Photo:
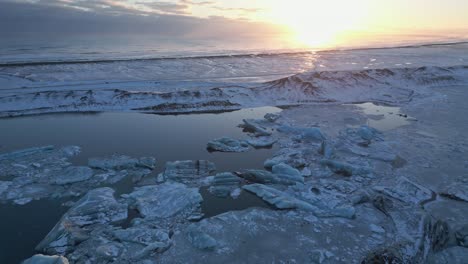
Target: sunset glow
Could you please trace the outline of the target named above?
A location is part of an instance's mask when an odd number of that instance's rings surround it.
[[[271,5],[271,12],[272,20],[286,26],[291,29],[293,39],[299,43],[315,47],[324,47],[334,44],[338,36],[346,31],[355,29],[363,22],[366,11],[364,1],[346,1],[332,0],[328,1],[308,0],[295,0],[291,1],[274,1]]]

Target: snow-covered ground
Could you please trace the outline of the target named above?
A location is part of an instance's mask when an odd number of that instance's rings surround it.
[[[432,66],[416,68],[376,69],[368,70],[307,72],[264,83],[239,84],[162,82],[154,83],[148,82],[128,83],[121,86],[116,84],[68,86],[6,89],[1,92],[4,96],[0,96],[0,113],[2,117],[59,112],[112,111],[134,111],[158,113],[173,113],[230,110],[250,107],[269,106],[281,106],[316,103],[341,103],[376,102],[396,105],[413,100],[415,96],[426,96],[432,93],[426,89],[431,86],[465,84],[468,80],[468,66],[439,67]],[[164,86],[164,91],[155,90],[152,86]]]

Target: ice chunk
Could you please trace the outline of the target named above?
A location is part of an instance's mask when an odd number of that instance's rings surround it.
[[[69,262],[65,257],[61,256],[48,256],[40,254],[37,254],[32,257],[28,259],[23,261],[22,264],[68,264]]]
[[[452,184],[445,188],[440,194],[444,196],[452,199],[457,200],[468,202],[468,182],[462,181],[461,182],[457,182]]]
[[[163,174],[164,178],[170,180],[184,182],[196,180],[200,180],[201,178],[209,176],[214,174],[216,170],[214,163],[204,160],[198,160],[194,161],[190,160],[182,161],[167,162],[165,170]]]
[[[445,221],[435,219],[431,216],[427,216],[423,219],[422,232],[423,237],[420,240],[419,247],[424,255],[428,252],[436,252],[442,250],[448,246],[450,240],[453,235],[448,225]]]
[[[396,183],[391,183],[387,186],[376,186],[372,189],[389,196],[400,201],[410,204],[419,204],[425,201],[432,199],[433,195],[432,191],[426,188],[411,181],[404,177],[401,177],[396,180]]]
[[[90,167],[105,170],[112,170],[131,169],[137,167],[143,167],[151,169],[154,169],[156,161],[153,157],[146,157],[139,159],[126,156],[122,155],[115,155],[108,158],[92,158],[88,160],[88,164]]]
[[[21,185],[21,183],[15,184],[14,180],[13,183],[8,189],[6,192],[6,200],[13,200],[14,203],[21,205],[27,204],[33,200],[37,200],[46,197],[52,193],[53,193],[54,189],[52,186],[45,184],[34,184],[26,183],[25,185]]]
[[[265,137],[261,137],[256,139],[251,139],[247,140],[247,143],[253,147],[256,148],[271,148],[277,141],[276,139]]]
[[[319,128],[304,128],[300,136],[300,139],[306,141],[318,141],[325,140],[325,136],[324,136]]]
[[[272,168],[272,173],[279,179],[276,181],[283,182],[293,182],[304,183],[304,177],[302,176],[300,171],[284,163],[279,163],[281,164],[274,165]]]
[[[377,130],[368,126],[361,126],[357,131],[357,133],[361,138],[365,140],[370,141],[376,138],[380,132]]]
[[[261,136],[271,136],[269,135],[273,134],[264,127],[259,124],[260,121],[259,120],[249,119],[245,119],[244,118],[243,123],[245,123],[239,126],[243,127],[246,131],[251,132],[256,136],[258,137]]]
[[[466,247],[468,248],[468,224],[465,224],[465,225],[455,232],[455,236],[458,244],[461,246]]]
[[[152,170],[153,169],[156,167],[156,158],[152,157],[142,157],[138,159],[140,160],[139,161],[138,166],[150,169]]]
[[[90,191],[73,205],[43,240],[39,244],[36,248],[39,251],[52,254],[62,254],[75,245],[88,238],[88,234],[82,227],[97,224],[106,224],[121,221],[127,218],[127,205],[116,201],[113,195],[115,190],[106,187],[95,189]]]
[[[153,229],[149,227],[131,227],[127,229],[122,229],[114,231],[114,236],[125,246],[127,254],[126,258],[135,259],[140,259],[148,255],[152,252],[162,252],[171,246],[171,241],[167,232],[163,230],[159,229]]]
[[[243,187],[246,190],[255,194],[261,198],[265,201],[279,209],[299,209],[309,211],[314,211],[314,207],[306,202],[302,201],[291,196],[286,193],[265,185],[261,184],[250,184],[252,185],[247,185]]]
[[[66,160],[71,156],[79,152],[79,147],[74,146],[61,148],[58,149],[52,146],[46,146],[44,147],[32,148],[6,153],[0,155],[0,176],[17,177],[21,177],[28,176],[53,169],[55,171],[68,166],[71,164]],[[67,149],[73,149],[73,152]]]
[[[241,173],[241,177],[251,182],[266,184],[278,184],[293,185],[299,183],[303,183],[304,179],[302,175],[297,175],[293,168],[291,171],[282,172],[281,174],[274,174],[270,172],[263,170],[246,170]],[[291,168],[288,165],[284,164],[277,168],[277,172],[281,172],[281,169],[283,166]]]
[[[307,163],[303,156],[302,152],[298,151],[282,150],[280,150],[280,153],[276,156],[267,160],[264,162],[264,166],[266,169],[270,169],[275,165],[282,163],[288,164],[292,166],[297,168],[299,167],[303,167]]]
[[[272,122],[272,123],[277,121],[280,117],[280,114],[276,113],[268,113],[263,117],[270,122]]]
[[[444,250],[440,252],[436,253],[430,257],[429,258],[427,263],[430,264],[466,264],[468,259],[468,248],[464,247],[452,247]]]
[[[361,175],[369,173],[369,169],[368,169],[364,167],[357,167],[343,162],[339,162],[337,161],[325,159],[321,161],[321,164],[326,166],[336,174],[340,174],[344,176]]]
[[[48,146],[32,148],[31,148],[15,151],[13,152],[0,154],[0,160],[16,160],[27,156],[36,155],[43,155],[55,150],[55,147],[51,145]]]
[[[374,225],[376,224],[371,224],[370,227],[371,231],[377,233],[385,233],[385,229],[384,229],[380,226]]]
[[[218,245],[217,241],[214,238],[207,234],[201,231],[196,229],[197,228],[193,225],[188,228],[188,230],[187,235],[188,239],[193,246],[198,249],[203,250],[214,250]]]
[[[361,264],[373,264],[378,263],[393,264],[397,264],[410,263],[404,260],[404,258],[400,248],[394,247],[390,247],[386,248],[380,248],[368,253],[366,257],[361,261]]]
[[[13,182],[7,181],[0,181],[0,197],[7,189],[8,191],[9,187],[12,183]]]
[[[241,177],[242,177],[248,181],[257,183],[261,183],[265,184],[274,183],[276,182],[276,178],[271,172],[263,170],[247,170],[241,173]]]
[[[123,250],[122,246],[120,244],[111,242],[109,243],[105,243],[98,246],[95,248],[96,255],[103,259],[104,260],[100,260],[101,262],[105,260],[110,260],[114,259],[118,257],[122,254]]]
[[[83,166],[70,166],[59,172],[53,180],[51,181],[53,184],[62,185],[70,184],[84,181],[88,180],[93,176],[93,172],[91,168]]]
[[[143,217],[156,218],[167,218],[178,214],[186,210],[192,210],[200,205],[203,199],[198,190],[198,188],[189,188],[184,184],[172,182],[168,182],[158,185],[147,186],[136,188],[135,191],[126,196],[131,200],[131,205],[137,209]]]
[[[75,224],[81,226],[99,223],[99,224],[116,222],[125,219],[127,216],[127,205],[119,202],[113,197],[114,190],[108,187],[105,187],[92,190],[75,203],[73,207],[65,214],[65,218],[71,221]]]
[[[226,197],[230,195],[234,190],[238,188],[240,181],[240,180],[237,176],[232,173],[219,173],[214,177],[212,185],[209,189],[210,192],[216,196],[221,197]]]
[[[328,159],[332,158],[333,154],[333,147],[332,147],[330,142],[325,140],[321,143],[319,150],[319,154],[323,155],[326,159]]]
[[[249,145],[247,142],[226,137],[216,139],[208,142],[207,148],[209,151],[230,152],[245,152],[249,150]]]
[[[321,141],[326,139],[319,128],[315,127],[294,127],[287,125],[281,125],[277,130],[282,133],[291,134],[292,134],[296,135],[295,139],[299,140],[310,141]]]
[[[326,217],[336,217],[353,218],[356,210],[351,206],[340,205],[337,200],[331,196],[313,197],[301,194],[299,198],[293,196],[298,193],[294,190],[293,194],[278,190],[272,187],[261,184],[252,184],[242,187],[246,190],[255,194],[268,203],[279,209],[297,209],[305,211],[309,211],[313,213],[317,216]]]
[[[382,141],[381,133],[377,130],[371,127],[365,125],[358,128],[348,128],[341,132],[340,131],[340,136],[341,138],[353,143],[356,144],[363,146],[367,146],[373,142],[374,141]]]
[[[355,215],[355,208],[348,202],[347,198],[348,194],[343,194],[333,189],[329,190],[324,188],[317,187],[313,187],[306,185],[297,185],[290,189],[289,193],[314,206],[314,210],[313,212],[316,216],[323,217],[340,217],[352,219]]]

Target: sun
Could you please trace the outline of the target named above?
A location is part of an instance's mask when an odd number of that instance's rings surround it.
[[[327,47],[334,45],[339,35],[358,27],[362,21],[362,19],[366,14],[366,6],[364,2],[369,0],[354,0],[356,1],[344,0],[274,0],[270,3],[272,18],[274,22],[286,26],[290,30],[293,41],[307,46],[320,48]]]

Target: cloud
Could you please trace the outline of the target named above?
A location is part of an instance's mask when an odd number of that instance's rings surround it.
[[[187,4],[185,5],[200,6],[207,6],[214,5],[217,4],[213,1],[204,1],[198,2],[190,0],[180,0],[180,3]]]
[[[253,13],[258,12],[264,9],[258,8],[232,8],[216,6],[213,6],[212,8],[217,10],[224,11],[232,11],[246,13]]]
[[[187,15],[191,13],[189,11],[188,13],[189,6],[188,4],[170,3],[172,2],[137,2],[138,5],[146,7],[153,11],[160,13],[171,14],[182,14]]]
[[[153,3],[149,6],[149,10],[140,10],[141,3],[131,4],[125,2],[110,0],[90,0],[86,1],[56,0],[43,0],[30,2],[20,1],[0,1],[0,34],[5,37],[17,35],[38,36],[58,36],[63,37],[92,35],[107,36],[105,35],[121,36],[136,35],[165,37],[187,39],[229,39],[242,40],[242,38],[259,38],[283,33],[282,29],[269,24],[222,17],[216,17],[200,18],[187,15],[185,6],[195,1],[184,1],[175,3],[163,2]],[[212,5],[209,1],[195,3],[203,5]]]

